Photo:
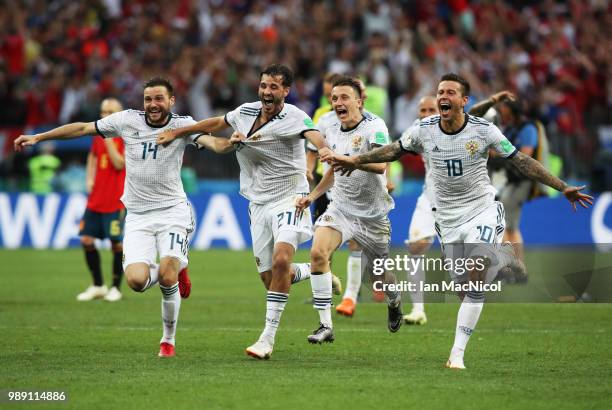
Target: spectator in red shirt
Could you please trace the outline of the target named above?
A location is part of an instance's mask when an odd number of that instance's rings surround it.
[[[113,302],[121,299],[120,284],[123,273],[122,261],[123,251],[122,243],[125,214],[125,208],[119,198],[123,195],[125,176],[124,145],[122,138],[103,138],[95,135],[87,161],[87,188],[90,193],[85,213],[80,225],[80,234],[87,264],[93,279],[93,284],[77,296],[78,301],[87,301],[100,298]],[[95,246],[95,238],[103,239],[109,238],[112,244],[113,260],[113,277],[112,286],[110,290],[103,283],[99,253]],[[123,109],[121,103],[117,99],[110,98],[103,101],[100,108],[102,118]]]

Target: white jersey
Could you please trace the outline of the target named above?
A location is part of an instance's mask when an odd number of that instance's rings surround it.
[[[143,111],[129,109],[112,114],[95,122],[95,126],[98,133],[105,138],[118,136],[123,139],[125,146],[125,165],[126,173],[124,193],[121,200],[128,211],[140,213],[155,209],[168,208],[186,200],[186,195],[183,189],[180,173],[185,147],[192,142],[195,137],[185,137],[175,140],[167,146],[157,145],[155,141],[159,133],[167,130],[191,125],[196,122],[189,116],[179,116],[171,114],[166,124],[160,126],[149,124]]]
[[[428,189],[433,191],[436,222],[448,227],[455,227],[471,219],[493,203],[496,192],[490,181],[486,167],[490,148],[495,150],[503,157],[508,158],[516,154],[517,150],[504,136],[496,126],[483,119],[466,114],[463,128],[452,134],[445,133],[441,128],[439,115],[427,117],[404,133],[400,140],[401,147],[407,151],[422,153],[428,166],[429,184]]]
[[[362,218],[378,218],[387,215],[390,210],[394,208],[394,201],[387,191],[385,175],[360,170],[356,170],[349,176],[342,176],[340,172],[334,173],[334,178],[332,204],[337,208],[350,215]],[[379,146],[387,145],[389,141],[388,129],[382,119],[368,112],[364,112],[362,119],[353,129],[343,130],[339,120],[325,129],[325,137],[328,144],[334,152],[349,156],[368,152]]]
[[[306,161],[303,137],[305,132],[316,129],[309,116],[293,105],[285,103],[283,109],[273,118],[256,129],[252,128],[261,111],[261,102],[245,103],[225,115],[225,121],[235,130],[247,136],[247,140],[239,145],[236,154],[240,167],[240,194],[250,201],[257,204],[264,204],[274,202],[298,194],[309,192],[309,187],[306,177]]]

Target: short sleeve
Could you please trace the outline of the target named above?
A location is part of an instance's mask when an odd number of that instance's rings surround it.
[[[390,139],[388,129],[384,121],[380,120],[373,121],[373,126],[371,127],[371,131],[368,136],[369,141],[370,145],[374,145],[381,146],[387,145],[390,143]]]
[[[185,116],[185,117],[179,119],[177,126],[181,128],[191,126],[197,123],[196,122],[191,116]],[[195,144],[195,140],[199,137],[198,136],[202,134],[196,133],[198,134],[194,134],[188,135],[184,137],[187,141],[189,143]]]
[[[487,128],[487,141],[488,147],[493,149],[501,156],[505,158],[510,158],[516,154],[517,150],[514,146],[502,133],[496,125],[490,124]]]
[[[526,147],[530,147],[534,148],[537,146],[538,136],[538,132],[536,127],[532,124],[527,124],[518,134],[516,143],[520,148]]]
[[[296,118],[296,122],[295,126],[300,136],[303,137],[306,132],[314,130],[315,131],[319,131],[312,120],[307,114],[303,113],[300,117]]]
[[[405,151],[410,152],[419,153],[423,153],[423,146],[420,134],[421,131],[420,122],[415,124],[403,133],[399,140],[400,147]]]
[[[243,106],[240,106],[235,109],[225,114],[224,119],[226,123],[236,131],[237,125],[237,121],[240,109]]]
[[[126,111],[120,111],[107,116],[107,117],[100,119],[95,122],[95,127],[98,134],[105,138],[117,136],[121,136],[123,134],[122,130]]]

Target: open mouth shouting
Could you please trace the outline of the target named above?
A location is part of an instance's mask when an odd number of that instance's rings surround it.
[[[272,96],[268,97],[267,96],[263,96],[261,99],[262,104],[265,109],[268,110],[272,109],[274,106],[275,105],[275,101],[273,97]]]
[[[346,118],[347,115],[348,117],[348,110],[344,107],[336,107],[335,110],[336,113],[339,118]]]
[[[440,114],[444,115],[448,115],[450,112],[452,107],[450,103],[446,101],[443,101],[439,102],[439,108]]]

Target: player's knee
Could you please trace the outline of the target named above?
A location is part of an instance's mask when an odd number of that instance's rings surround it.
[[[172,267],[169,266],[164,269],[160,269],[159,276],[159,285],[168,287],[172,286],[177,283],[178,279],[178,271]]]
[[[89,236],[81,236],[80,241],[84,249],[90,251],[88,250],[93,250],[95,249],[95,245],[94,238]]]
[[[147,283],[147,279],[145,276],[141,275],[129,274],[126,272],[126,281],[129,287],[133,290],[138,292],[142,292],[144,289]]]
[[[289,273],[290,269],[291,261],[291,257],[284,253],[279,253],[274,256],[272,263],[272,270],[275,274],[282,273]]]
[[[323,249],[319,247],[313,247],[311,250],[311,261],[313,265],[315,267],[323,265],[329,260],[330,254]],[[312,268],[315,269],[317,268]]]

